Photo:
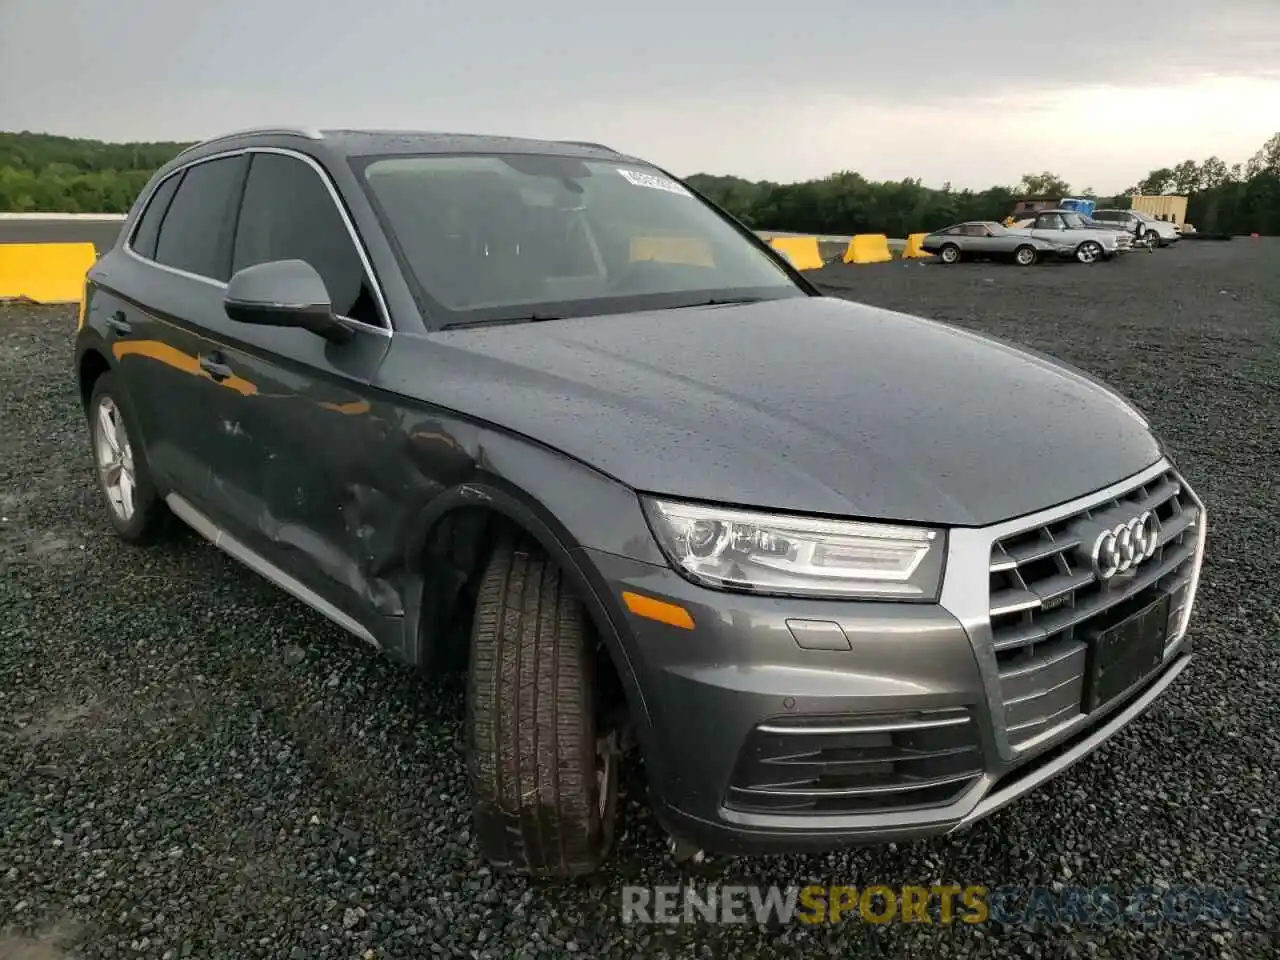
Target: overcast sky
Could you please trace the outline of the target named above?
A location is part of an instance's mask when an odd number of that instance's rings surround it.
[[[380,126],[599,140],[685,175],[701,171],[790,181],[850,168],[876,180],[920,176],[928,184],[984,187],[1047,168],[1064,176],[1076,190],[1119,191],[1155,167],[1216,154],[1229,163],[1245,160],[1280,126],[1280,0],[892,0],[645,0],[641,2],[537,0],[0,0],[0,130],[26,129],[107,139],[194,139],[245,126],[286,121],[321,126]]]

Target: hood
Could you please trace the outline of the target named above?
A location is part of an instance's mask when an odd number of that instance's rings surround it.
[[[641,491],[702,500],[820,514],[956,525],[984,525],[1055,505],[1121,480],[1160,459],[1161,449],[1136,411],[1096,381],[1074,370],[995,340],[928,320],[832,298],[801,297],[751,304],[679,309],[431,333],[425,366],[417,369],[432,397],[459,411],[523,434],[581,460]]]

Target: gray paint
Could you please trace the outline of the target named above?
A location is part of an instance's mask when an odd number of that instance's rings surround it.
[[[662,823],[716,849],[777,849],[930,835],[962,826],[996,785],[999,777],[1125,707],[1122,700],[1017,752],[1008,743],[987,611],[987,569],[994,539],[1050,520],[1056,503],[1063,515],[1115,497],[1123,479],[1152,463],[1151,475],[1169,467],[1141,418],[1095,380],[1041,357],[938,323],[811,295],[756,305],[690,309],[444,332],[419,313],[379,227],[334,144],[281,136],[236,141],[194,151],[188,159],[251,146],[305,151],[328,171],[376,273],[396,331],[353,326],[351,340],[335,344],[300,328],[237,323],[225,314],[226,285],[161,268],[117,247],[91,270],[86,325],[76,339],[76,358],[111,357],[160,489],[242,560],[404,662],[432,664],[457,560],[424,550],[442,521],[464,523],[474,507],[510,518],[542,544],[583,599],[621,677]],[[721,592],[696,586],[665,563],[640,508],[636,490],[810,512],[971,525],[1041,510],[997,526],[951,526],[939,603],[842,602]],[[963,707],[973,718],[983,761],[981,780],[942,807],[853,815],[746,814],[723,806],[727,778],[747,730],[779,716]],[[694,632],[636,617],[619,599],[627,589],[682,605],[694,619]],[[804,649],[788,624],[800,620],[830,622],[848,638],[848,649]],[[1188,646],[1180,631],[1166,649],[1164,670],[1181,669]],[[218,381],[197,372],[209,357],[233,375]],[[1088,742],[1090,750],[1122,724],[1114,724]]]
[[[1142,421],[1126,414],[1113,394],[1078,376],[1002,344],[938,323],[836,299],[807,298],[753,304],[571,320],[515,327],[437,333],[401,357],[396,349],[382,372],[403,388],[419,374],[462,412],[497,422],[581,459],[635,488],[680,497],[799,511],[955,525],[988,524],[1087,493],[1154,463],[1161,453]]]

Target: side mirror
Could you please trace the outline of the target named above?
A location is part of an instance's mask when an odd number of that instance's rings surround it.
[[[334,342],[343,342],[351,338],[353,332],[333,314],[331,300],[323,280],[314,268],[304,261],[295,259],[267,262],[247,267],[235,273],[230,279],[224,301],[224,308],[228,316],[235,321],[251,324],[302,328]]]

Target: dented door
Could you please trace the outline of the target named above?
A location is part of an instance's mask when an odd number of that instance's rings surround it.
[[[233,324],[222,338],[222,350],[235,377],[248,386],[234,401],[235,415],[221,424],[237,455],[213,464],[206,494],[220,516],[229,517],[232,532],[248,546],[350,614],[363,620],[379,604],[366,587],[369,539],[376,534],[360,526],[361,477],[385,438],[385,426],[372,416],[366,388],[387,350],[387,335],[360,328],[348,343],[334,344],[304,330]]]

